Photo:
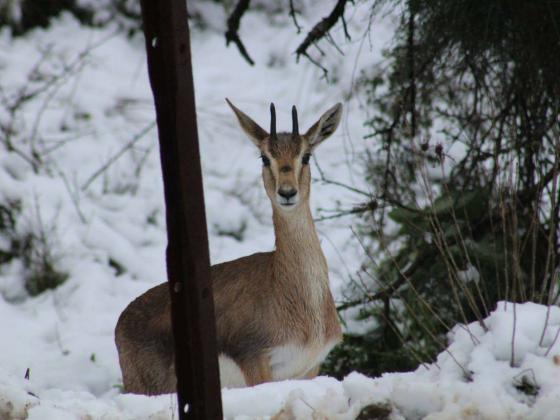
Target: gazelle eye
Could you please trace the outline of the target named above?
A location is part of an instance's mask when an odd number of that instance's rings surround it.
[[[270,166],[270,162],[271,163],[268,157],[264,155],[261,155],[262,163],[263,161],[263,166]]]
[[[302,160],[302,164],[307,165],[309,162],[311,155],[310,153],[306,153],[303,157]]]

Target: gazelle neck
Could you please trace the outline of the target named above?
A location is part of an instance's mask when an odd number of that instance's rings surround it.
[[[302,203],[298,208],[290,212],[283,212],[273,207],[273,217],[276,249],[274,257],[274,268],[281,271],[285,274],[293,273],[301,280],[301,275],[308,275],[328,281],[328,270],[326,262],[314,224],[308,203]]]

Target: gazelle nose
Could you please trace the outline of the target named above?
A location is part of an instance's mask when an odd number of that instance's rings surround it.
[[[278,193],[279,195],[287,200],[291,199],[293,197],[297,194],[297,190],[293,188],[287,190],[283,189],[279,189]]]

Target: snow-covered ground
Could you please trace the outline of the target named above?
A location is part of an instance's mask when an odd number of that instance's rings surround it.
[[[0,250],[5,251],[17,240],[32,236],[68,278],[62,286],[29,298],[22,281],[30,272],[20,257],[0,266],[0,418],[59,419],[172,419],[177,405],[174,396],[148,397],[120,394],[121,376],[112,334],[119,314],[133,298],[165,279],[164,251],[166,242],[162,187],[151,94],[147,78],[143,37],[128,37],[114,28],[83,28],[71,16],[61,16],[48,30],[38,30],[15,40],[5,31],[0,33],[1,103],[12,103],[38,88],[38,93],[11,110],[0,106],[0,124],[12,124],[14,151],[0,144],[0,204],[17,208],[13,233],[1,237]],[[321,79],[321,70],[306,61],[296,64],[292,53],[306,33],[297,34],[288,16],[267,17],[259,12],[249,12],[242,22],[241,35],[257,66],[248,67],[234,47],[224,48],[225,11],[210,1],[199,5],[208,27],[192,29],[193,59],[211,255],[213,264],[273,247],[269,202],[261,185],[259,155],[250,141],[245,138],[224,100],[225,96],[263,125],[269,124],[268,103],[275,101],[279,127],[289,128],[291,104],[298,105],[301,126],[307,128],[332,104],[343,101],[346,111],[341,129],[317,150],[312,169],[319,178],[318,164],[326,177],[368,191],[359,171],[367,109],[360,106],[362,98],[353,92],[361,70],[379,61],[381,47],[391,39],[391,20],[375,21],[371,35],[364,33],[370,12],[361,4],[347,17],[353,41],[345,41],[341,27],[331,33],[344,47],[344,57],[328,44],[330,77],[338,81],[331,85]],[[554,419],[560,405],[560,347],[554,340],[560,326],[560,312],[554,307],[543,343],[539,343],[547,308],[529,304],[516,306],[515,367],[510,366],[514,306],[502,304],[487,321],[488,333],[476,325],[455,329],[448,352],[441,353],[437,363],[406,374],[388,374],[374,380],[354,373],[341,382],[330,378],[262,385],[254,388],[222,391],[226,418],[354,418],[365,405],[378,404],[393,411],[393,418]],[[330,267],[331,283],[336,296],[364,259],[351,230],[352,218],[339,218],[316,223]],[[350,208],[364,199],[359,194],[316,180],[313,185],[312,204],[316,216],[328,216],[338,206]],[[335,2],[307,1],[300,23],[308,30]]]
[[[385,413],[388,417],[362,417],[372,418],[449,420],[456,419],[516,419],[557,420],[560,401],[560,341],[556,340],[560,325],[560,308],[551,308],[543,341],[539,344],[547,313],[547,307],[530,303],[514,305],[510,303],[501,302],[496,310],[485,320],[487,332],[478,323],[456,327],[450,334],[450,346],[439,355],[435,363],[418,368],[415,372],[395,374],[388,373],[375,380],[353,372],[342,381],[320,376],[314,380],[271,383],[245,389],[226,389],[222,391],[224,416],[229,419],[354,419],[363,411]],[[83,390],[65,390],[63,382],[57,386],[45,387],[36,382],[7,372],[0,380],[0,418],[61,419],[101,418],[106,419],[172,419],[177,406],[174,395],[147,397],[107,391],[98,396]],[[80,376],[86,372],[71,371],[67,375]],[[512,367],[510,360],[516,361]]]

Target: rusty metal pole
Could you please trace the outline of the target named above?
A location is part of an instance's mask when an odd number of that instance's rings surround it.
[[[208,244],[197,130],[187,15],[186,0],[141,0],[142,14],[150,80],[155,102],[165,194],[168,239],[167,258],[167,267],[172,307],[172,323],[175,347],[175,360],[180,419],[221,419],[222,415],[216,343],[213,298],[210,278]]]

